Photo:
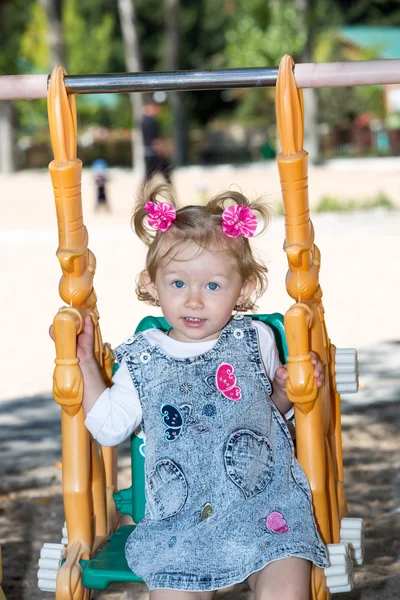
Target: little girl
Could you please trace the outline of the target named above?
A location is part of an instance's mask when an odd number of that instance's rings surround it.
[[[167,333],[153,329],[129,337],[114,351],[119,365],[112,387],[106,389],[93,354],[93,328],[89,317],[78,340],[78,354],[84,379],[84,406],[87,427],[101,444],[112,446],[127,438],[141,424],[145,431],[146,513],[128,540],[125,551],[129,567],[148,584],[151,600],[210,600],[216,590],[247,579],[256,599],[308,600],[311,561],[321,567],[327,566],[327,554],[314,521],[311,495],[307,479],[296,458],[284,415],[293,408],[286,395],[287,370],[281,366],[272,331],[265,325],[241,313],[255,308],[255,301],[266,287],[266,268],[253,254],[248,240],[256,233],[258,215],[264,230],[269,215],[260,200],[252,204],[239,192],[228,192],[211,199],[206,206],[187,206],[176,211],[172,188],[165,185],[146,188],[132,218],[136,233],[148,246],[146,269],[139,276],[137,291],[139,299],[160,307],[171,328]],[[314,374],[318,388],[324,383],[322,365],[313,354]]]

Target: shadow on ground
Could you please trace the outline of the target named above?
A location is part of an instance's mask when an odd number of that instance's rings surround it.
[[[339,600],[398,600],[400,596],[400,542],[398,538],[400,515],[400,380],[400,341],[378,346],[360,353],[361,391],[355,396],[342,397],[343,446],[346,490],[349,506],[349,516],[365,518],[366,538],[365,564],[356,570],[356,589],[349,593],[334,596]],[[7,600],[40,600],[53,596],[39,591],[36,585],[36,565],[42,543],[60,541],[63,516],[61,489],[61,472],[58,464],[61,456],[60,410],[49,395],[11,400],[0,404],[0,541],[3,552],[3,585]],[[147,600],[148,596],[145,587],[140,585],[122,586],[114,584],[106,591],[95,594],[95,600],[129,599]],[[250,600],[253,596],[246,586],[219,592],[218,599]],[[124,443],[120,452],[121,477],[124,486],[129,484],[128,445]]]

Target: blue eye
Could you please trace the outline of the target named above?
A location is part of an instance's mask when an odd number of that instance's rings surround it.
[[[184,282],[180,280],[179,280],[172,282],[172,286],[177,289],[180,289],[184,287]]]
[[[220,288],[219,284],[218,284],[214,282],[211,282],[207,284],[206,289],[213,291],[215,291]]]

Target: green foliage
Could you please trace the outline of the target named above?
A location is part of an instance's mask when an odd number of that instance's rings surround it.
[[[3,0],[0,4],[0,74],[17,74],[25,71],[23,62],[20,59],[20,39],[31,18],[31,7],[34,0]]]
[[[319,106],[319,121],[332,125],[340,123],[352,123],[356,116],[370,111],[377,117],[383,118],[385,109],[382,99],[382,86],[354,86],[352,87],[330,88],[322,88],[318,90]],[[348,60],[337,30],[330,30],[320,37],[322,43],[317,45],[316,62],[344,62]],[[376,52],[372,50],[360,50],[357,55],[357,60],[372,60],[377,58]]]
[[[306,41],[306,32],[297,15],[293,0],[275,0],[268,3],[263,0],[240,0],[231,25],[226,32],[226,49],[228,65],[232,67],[252,66],[256,67],[277,65],[284,54],[296,55],[302,51]]]
[[[309,11],[300,14],[296,9],[300,2],[292,0],[180,0],[180,70],[250,66],[277,66],[282,55],[288,53],[300,61],[305,60],[303,52],[312,49],[312,59],[317,62],[346,60],[343,44],[336,33],[341,24],[400,24],[399,0],[304,0]],[[62,5],[67,67],[70,73],[92,73],[121,72],[125,70],[124,52],[117,3],[106,0],[63,0]],[[38,0],[1,0],[0,5],[0,73],[48,72],[50,68],[47,41],[47,19]],[[254,89],[223,92],[219,90],[185,93],[184,98],[188,109],[190,128],[207,126],[217,118],[221,121],[238,121],[250,126],[262,123],[273,142],[275,134],[274,89]],[[319,121],[330,125],[351,123],[359,113],[370,112],[382,119],[384,111],[381,86],[362,86],[350,88],[332,88],[319,90]],[[135,0],[144,70],[165,70],[164,0]],[[78,98],[79,129],[95,123],[111,129],[130,127],[131,112],[127,94],[105,99],[94,95]],[[46,101],[16,102],[18,134],[24,135],[41,134],[47,126]],[[172,125],[170,110],[166,102],[161,116],[163,133],[171,133]],[[373,50],[356,56],[360,60],[377,57]],[[391,127],[399,125],[393,121]]]
[[[114,27],[114,16],[105,12],[102,13],[101,18],[96,21],[85,19],[80,12],[80,2],[77,0],[64,0],[63,16],[64,36],[67,50],[68,62],[68,70],[72,73],[103,73],[109,70],[111,50],[111,37]]]
[[[342,200],[333,196],[323,196],[320,201],[316,206],[314,210],[316,213],[329,212],[348,212],[372,210],[372,209],[381,208],[387,210],[396,210],[396,206],[394,204],[383,192],[379,192],[375,197],[362,200],[348,199],[350,200]]]
[[[238,0],[225,34],[226,43],[225,66],[232,68],[245,67],[250,66],[254,67],[277,66],[285,53],[295,56],[302,51],[306,42],[306,30],[297,15],[294,0],[274,0],[268,3],[263,0]],[[247,124],[263,123],[268,129],[275,124],[275,93],[273,89],[263,88],[235,91],[234,96],[237,100],[237,109],[230,115],[234,119]]]
[[[19,134],[23,136],[30,135],[36,135],[36,137],[42,137],[42,131],[46,132],[47,139],[49,139],[47,108],[47,103],[46,99],[39,99],[28,101],[20,100],[15,102],[16,111],[18,116],[18,123],[17,130]]]
[[[352,0],[350,3],[349,0],[337,0],[341,6],[347,23],[357,25],[362,24],[385,25],[391,26],[400,25],[400,6],[398,0]]]
[[[20,57],[26,71],[31,71],[46,72],[49,68],[50,57],[49,48],[47,42],[47,32],[48,26],[46,14],[41,4],[35,3],[30,6],[30,20],[21,37],[20,44]]]

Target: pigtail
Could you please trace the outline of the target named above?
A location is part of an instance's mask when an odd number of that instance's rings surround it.
[[[237,237],[225,233],[221,233],[226,245],[232,255],[236,257],[244,281],[252,280],[255,285],[253,292],[244,302],[242,305],[234,306],[235,310],[243,312],[256,309],[256,300],[262,296],[266,289],[268,284],[267,277],[268,270],[261,258],[256,255],[250,244],[249,236],[241,235]],[[231,206],[237,206],[250,208],[257,221],[257,228],[254,235],[260,235],[268,226],[272,212],[262,196],[253,201],[249,201],[240,191],[229,190],[213,197],[207,204],[205,209],[210,218],[218,222],[218,228],[220,232],[223,232],[223,211]]]
[[[173,187],[166,183],[155,180],[149,180],[143,187],[138,196],[136,204],[131,221],[131,226],[140,240],[148,246],[150,246],[159,232],[153,228],[148,224],[148,212],[144,207],[148,201],[157,204],[165,202],[176,208],[176,199]]]
[[[233,205],[244,206],[249,208],[254,212],[258,222],[258,230],[256,234],[257,236],[262,234],[268,226],[271,216],[272,210],[271,212],[263,197],[260,197],[253,201],[250,201],[240,192],[232,190],[227,191],[219,194],[210,199],[206,206],[206,210],[209,215],[214,215],[218,217],[222,220],[222,213],[226,207]]]

